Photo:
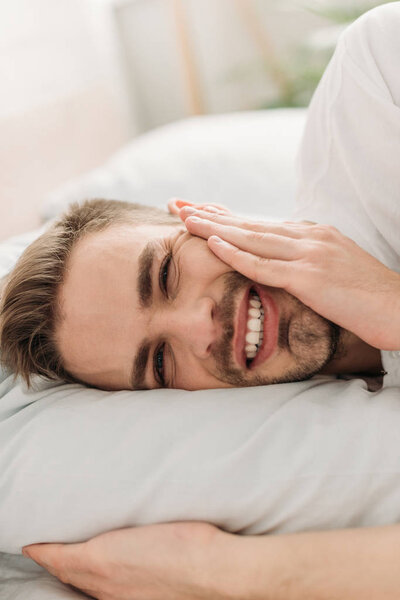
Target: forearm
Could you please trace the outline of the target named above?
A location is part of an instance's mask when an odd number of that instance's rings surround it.
[[[247,536],[230,536],[224,540],[229,547],[224,555],[231,566],[229,577],[226,577],[227,585],[227,595],[230,599],[263,600],[352,600],[364,598],[370,600],[397,600],[400,596],[400,525],[386,527],[303,533],[289,535]]]

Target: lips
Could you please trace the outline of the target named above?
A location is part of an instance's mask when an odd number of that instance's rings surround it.
[[[248,303],[249,299],[250,287],[248,287],[245,291],[242,299],[239,306],[235,331],[234,341],[233,341],[236,360],[239,365],[243,368],[246,368],[246,357],[244,347],[245,349],[245,339],[247,324]]]
[[[234,341],[234,349],[237,362],[241,367],[249,370],[253,370],[268,359],[276,348],[278,336],[279,316],[279,312],[275,303],[269,294],[265,291],[263,287],[258,285],[251,285],[245,292],[239,306]],[[264,311],[264,335],[262,344],[258,351],[256,356],[252,361],[249,367],[247,367],[245,349],[245,337],[247,329],[248,311],[249,295],[250,289],[254,289],[257,293],[261,301]]]

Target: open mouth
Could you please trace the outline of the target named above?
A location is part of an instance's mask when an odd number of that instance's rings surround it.
[[[249,294],[245,340],[245,347],[246,365],[248,369],[256,356],[262,345],[264,334],[264,310],[260,298],[255,289],[251,288]]]
[[[235,348],[237,361],[242,367],[250,370],[263,363],[273,352],[277,345],[279,318],[279,312],[275,303],[267,291],[261,286],[255,284],[248,289],[244,296],[239,308],[237,324],[237,333],[235,341]]]

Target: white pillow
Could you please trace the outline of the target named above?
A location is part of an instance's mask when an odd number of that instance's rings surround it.
[[[399,464],[396,459],[399,424],[399,389],[392,387],[371,394],[362,380],[343,382],[323,375],[304,382],[266,387],[196,392],[162,391],[108,393],[73,385],[60,385],[35,378],[36,389],[28,392],[20,380],[14,383],[10,374],[0,373],[0,551],[18,553],[22,545],[42,541],[78,541],[115,527],[169,520],[204,519],[237,533],[264,533],[391,523],[399,520],[400,504]],[[273,111],[201,119],[175,124],[132,142],[105,166],[60,190],[43,212],[47,218],[55,216],[69,201],[98,195],[164,205],[167,196],[180,195],[196,201],[224,202],[234,210],[284,217],[291,212],[294,194],[294,157],[304,120],[304,112]],[[0,553],[0,582],[2,593],[14,600],[64,600],[81,596],[23,557]],[[0,277],[7,272],[28,243],[44,228],[0,245]]]
[[[53,218],[72,201],[88,197],[105,197],[148,204],[165,208],[168,197],[179,196],[198,203],[211,202],[224,204],[235,212],[285,218],[293,211],[295,192],[295,159],[305,122],[306,109],[280,109],[195,117],[161,127],[134,139],[102,166],[56,190],[47,197],[42,214],[44,218]]]
[[[232,532],[248,534],[393,523],[400,518],[400,465],[397,455],[400,424],[400,397],[398,388],[385,388],[377,393],[369,393],[363,380],[341,381],[323,375],[304,382],[240,389],[223,389],[194,392],[171,390],[104,392],[74,384],[62,385],[36,380],[37,390],[29,392],[4,374],[5,378],[0,385],[0,473],[0,551],[18,553],[23,545],[38,542],[77,542],[114,528],[174,520],[206,520]]]
[[[18,553],[23,545],[47,541],[76,542],[113,528],[171,520],[206,520],[230,531],[244,533],[282,532],[364,525],[377,525],[396,522],[400,516],[400,464],[397,458],[400,405],[399,389],[391,386],[371,394],[363,380],[341,381],[328,376],[319,376],[304,382],[238,389],[221,389],[193,392],[170,390],[104,392],[73,384],[59,384],[34,377],[34,390],[28,391],[20,378],[14,383],[11,373],[0,371],[0,552]],[[43,228],[0,245],[0,266],[9,268],[24,246],[38,235]]]
[[[51,223],[44,225],[36,230],[32,231],[12,237],[0,243],[0,278],[6,275],[13,267],[19,257],[27,246],[36,239],[39,235],[45,231],[50,224]]]

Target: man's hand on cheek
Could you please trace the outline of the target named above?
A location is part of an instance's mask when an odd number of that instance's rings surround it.
[[[180,215],[190,233],[204,238],[215,255],[235,270],[253,281],[268,286],[281,288],[294,296],[321,316],[352,332],[371,346],[384,350],[395,350],[400,348],[400,275],[388,268],[335,228],[328,225],[321,225],[310,222],[274,222],[252,221],[244,218],[197,210],[192,207],[182,207]]]

